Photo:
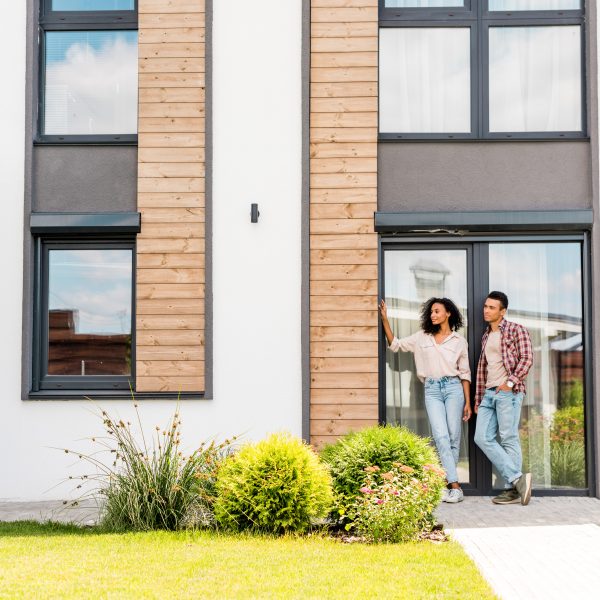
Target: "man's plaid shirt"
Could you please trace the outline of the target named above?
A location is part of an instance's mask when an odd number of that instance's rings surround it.
[[[530,337],[526,328],[516,323],[503,319],[499,326],[501,333],[501,350],[504,366],[509,376],[507,380],[514,381],[513,391],[525,393],[525,379],[533,363],[533,351]],[[482,347],[477,369],[475,403],[476,407],[480,404],[484,396],[488,370],[485,349],[490,330],[489,326],[482,338]]]

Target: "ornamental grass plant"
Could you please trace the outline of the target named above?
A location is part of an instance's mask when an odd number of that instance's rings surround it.
[[[311,448],[301,440],[286,433],[278,433],[256,443],[248,443],[227,459],[219,471],[217,481],[217,497],[215,505],[215,516],[219,524],[228,530],[239,531],[247,530],[275,534],[306,531],[316,520],[326,516],[331,507],[332,499],[331,478],[327,468]]]
[[[191,527],[214,527],[213,507],[215,502],[217,473],[223,460],[230,452],[230,440],[218,444],[213,441],[203,443],[188,456],[181,451],[181,419],[177,410],[165,428],[157,426],[149,437],[144,434],[137,403],[134,404],[139,431],[135,432],[132,423],[111,417],[105,410],[99,411],[107,435],[91,439],[99,450],[91,454],[73,453],[93,467],[95,472],[75,479],[81,479],[80,489],[89,481],[96,486],[81,498],[92,497],[99,500],[101,512],[100,526],[109,531],[139,531],[159,529],[174,530]],[[102,456],[110,456],[108,461],[103,460]]]

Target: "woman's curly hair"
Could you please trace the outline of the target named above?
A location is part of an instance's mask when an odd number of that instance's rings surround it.
[[[431,310],[433,305],[437,303],[443,305],[448,313],[450,313],[449,320],[449,326],[452,331],[456,331],[463,327],[463,318],[458,308],[453,301],[447,298],[442,298],[432,297],[423,304],[422,306],[420,318],[420,324],[423,331],[428,334],[434,334],[438,332],[440,325],[434,325],[431,320]]]

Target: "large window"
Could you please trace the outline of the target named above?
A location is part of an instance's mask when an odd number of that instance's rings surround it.
[[[133,376],[132,312],[133,300],[133,243],[103,240],[90,241],[49,239],[38,241],[36,328],[34,343],[38,345],[35,353],[34,390],[74,390],[101,389],[116,390],[127,389]]]
[[[584,10],[581,0],[380,0],[379,79],[380,139],[463,138],[507,139],[524,138],[555,139],[585,137]]]
[[[137,8],[135,0],[46,0],[42,2],[40,21],[40,64],[38,141],[55,142],[134,142],[137,134],[137,89],[138,85]]]

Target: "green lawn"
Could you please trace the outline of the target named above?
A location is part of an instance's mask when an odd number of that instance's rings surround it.
[[[0,523],[0,598],[220,598],[435,598],[494,598],[493,594],[473,564],[455,542],[384,545],[345,544],[321,536],[272,538],[255,536],[235,536],[200,532],[107,534],[65,526],[22,523]]]

